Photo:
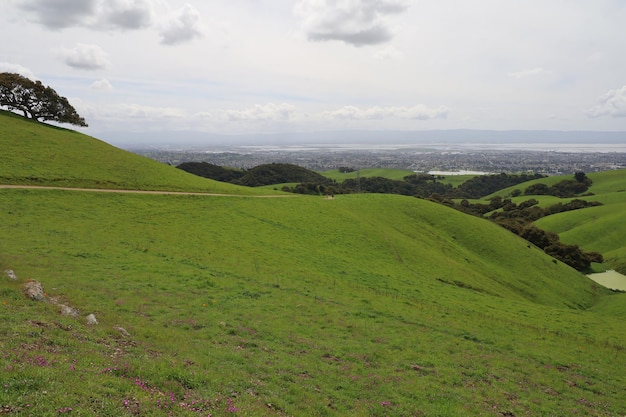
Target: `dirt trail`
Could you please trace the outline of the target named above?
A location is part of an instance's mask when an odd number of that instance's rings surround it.
[[[214,193],[190,192],[165,191],[151,190],[138,190],[116,189],[77,188],[68,187],[46,186],[22,185],[4,185],[0,184],[0,189],[40,189],[72,191],[95,192],[116,193],[139,194],[173,195],[192,195],[203,196],[226,197],[237,197],[260,198],[277,198],[296,197],[296,195],[242,195],[236,194]]]

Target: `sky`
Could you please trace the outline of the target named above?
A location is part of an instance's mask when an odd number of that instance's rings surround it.
[[[389,130],[417,131],[446,129],[626,131],[626,0],[211,0],[193,1],[163,0],[0,0],[0,72],[16,72],[41,81],[66,97],[90,126],[80,130],[104,140],[137,133],[192,132],[199,134],[253,134],[354,130],[384,131]]]

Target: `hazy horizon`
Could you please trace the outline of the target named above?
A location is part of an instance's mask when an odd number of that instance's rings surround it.
[[[124,148],[177,147],[183,149],[201,148],[256,147],[276,147],[283,149],[291,147],[318,146],[330,149],[334,147],[353,146],[379,148],[404,146],[415,147],[450,147],[480,149],[564,149],[568,147],[577,150],[607,152],[626,152],[626,132],[556,131],[501,131],[460,129],[454,130],[411,131],[367,131],[355,130],[298,132],[266,134],[234,134],[230,135],[208,134],[200,132],[150,132],[136,133],[120,132],[101,139],[116,146]]]

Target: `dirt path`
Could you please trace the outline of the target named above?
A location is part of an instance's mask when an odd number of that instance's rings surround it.
[[[94,192],[115,193],[138,194],[169,195],[192,195],[203,196],[226,197],[238,197],[261,198],[281,198],[296,197],[296,195],[247,195],[231,194],[213,193],[191,192],[162,191],[152,190],[137,190],[115,189],[78,188],[65,187],[47,186],[21,185],[4,185],[0,184],[0,189],[35,189],[73,191]]]

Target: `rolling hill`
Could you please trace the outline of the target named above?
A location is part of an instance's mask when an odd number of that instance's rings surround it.
[[[559,234],[562,242],[570,244],[575,244],[587,250],[600,252],[604,255],[607,266],[626,274],[626,240],[622,238],[626,233],[626,223],[623,216],[626,211],[626,169],[587,174],[593,182],[587,194],[575,198],[602,203],[602,206],[594,207],[551,215],[536,221],[538,227]],[[485,201],[494,196],[509,197],[514,189],[523,189],[534,184],[541,183],[552,185],[565,178],[561,176],[535,180],[513,187],[502,190],[486,198]],[[568,202],[574,198],[560,199],[556,197],[540,195],[523,195],[512,199],[516,204],[532,198],[537,200],[541,206],[545,207],[561,202]]]
[[[0,161],[0,182],[4,184],[21,184],[99,188],[157,190],[188,191],[237,194],[259,194],[259,192],[247,187],[238,187],[201,178],[147,158],[141,157],[75,131],[52,126],[29,120],[9,112],[0,110],[0,147],[2,154]]]
[[[625,295],[612,293],[494,224],[426,200],[383,194],[261,199],[242,195],[248,190],[224,184],[233,196],[109,193],[46,189],[0,189],[0,271],[12,270],[18,279],[0,278],[1,412],[28,415],[228,415],[440,415],[625,415],[623,366],[626,328],[618,305]],[[2,182],[77,185],[115,184],[120,188],[168,190],[217,190],[218,184],[116,149],[84,135],[27,122],[4,113],[0,117],[0,142],[6,150],[0,172]],[[31,278],[44,284],[47,302],[28,301],[21,293],[21,285]],[[60,304],[76,309],[76,315],[62,315]],[[89,312],[99,319],[96,325],[85,324]],[[5,131],[26,141],[22,144],[6,138]]]

